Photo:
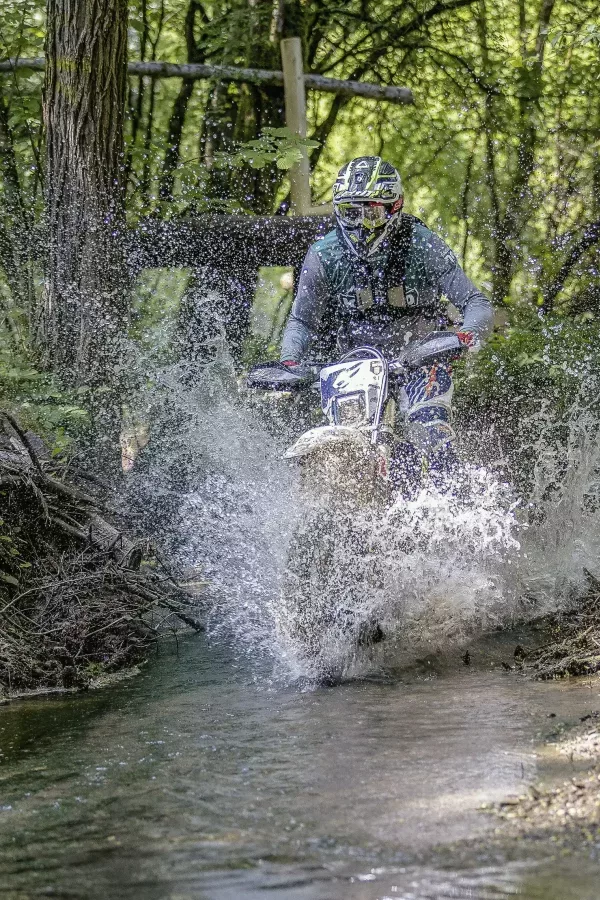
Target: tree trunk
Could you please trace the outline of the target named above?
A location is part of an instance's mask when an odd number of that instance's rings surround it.
[[[120,233],[123,222],[121,172],[123,165],[123,126],[126,92],[127,0],[47,0],[47,64],[44,103],[47,157],[46,208],[49,241],[48,270],[40,341],[48,366],[59,373],[68,384],[99,384],[110,380],[126,316],[125,267]]]
[[[496,257],[493,275],[492,301],[497,304],[504,302],[509,292],[520,257],[527,253],[524,236],[531,217],[533,195],[531,183],[538,146],[538,124],[545,51],[550,23],[556,0],[542,0],[538,15],[535,36],[535,50],[532,54],[527,51],[526,6],[524,0],[519,1],[519,20],[522,42],[522,56],[515,92],[518,98],[518,112],[517,151],[510,188],[506,194],[505,211],[501,221],[495,231]]]
[[[167,146],[165,153],[159,188],[159,196],[161,200],[174,200],[173,191],[175,180],[175,174],[180,158],[180,148],[188,105],[194,91],[194,81],[184,79],[174,103],[168,125]]]
[[[5,101],[0,84],[0,174],[3,191],[3,203],[0,209],[0,265],[4,270],[15,303],[21,306],[31,318],[33,290],[29,257],[29,244],[31,237],[32,215],[24,200],[19,177],[10,119],[10,110]],[[17,327],[9,317],[9,333]]]
[[[194,90],[194,81],[190,79],[183,79],[178,95],[174,102],[168,126],[167,144],[160,181],[159,195],[162,200],[173,200],[173,189],[175,178],[175,173],[180,161],[180,148],[188,105]],[[190,0],[185,20],[185,31],[188,63],[201,63],[203,58],[195,38],[195,26],[197,13],[204,25],[209,24],[209,20],[203,7],[198,0]]]

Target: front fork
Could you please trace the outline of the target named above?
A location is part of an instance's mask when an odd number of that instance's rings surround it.
[[[387,481],[391,480],[392,461],[395,444],[395,428],[397,404],[394,398],[389,397],[386,402],[381,422],[377,428],[375,447],[377,455],[376,472],[377,476]]]

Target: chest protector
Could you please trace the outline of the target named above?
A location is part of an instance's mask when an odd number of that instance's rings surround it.
[[[430,292],[427,297],[420,295],[420,302],[415,303],[406,286],[407,265],[412,262],[411,255],[414,251],[413,232],[416,223],[423,225],[418,218],[403,213],[399,224],[384,247],[370,260],[362,262],[351,256],[342,243],[334,234],[324,239],[317,251],[322,263],[334,303],[336,316],[341,319],[350,319],[354,321],[362,319],[402,318],[408,314],[435,315],[439,310],[437,299]]]

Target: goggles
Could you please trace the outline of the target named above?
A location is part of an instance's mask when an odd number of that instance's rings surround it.
[[[347,202],[334,205],[338,219],[348,227],[352,227],[363,226],[369,229],[376,229],[386,224],[392,213],[392,206],[380,203],[353,203]]]

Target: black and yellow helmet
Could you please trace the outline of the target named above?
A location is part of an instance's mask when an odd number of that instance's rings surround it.
[[[340,170],[333,188],[333,204],[339,231],[345,243],[352,253],[361,258],[369,257],[378,249],[399,218],[403,203],[403,190],[400,175],[394,167],[380,158],[368,156],[353,159]]]

